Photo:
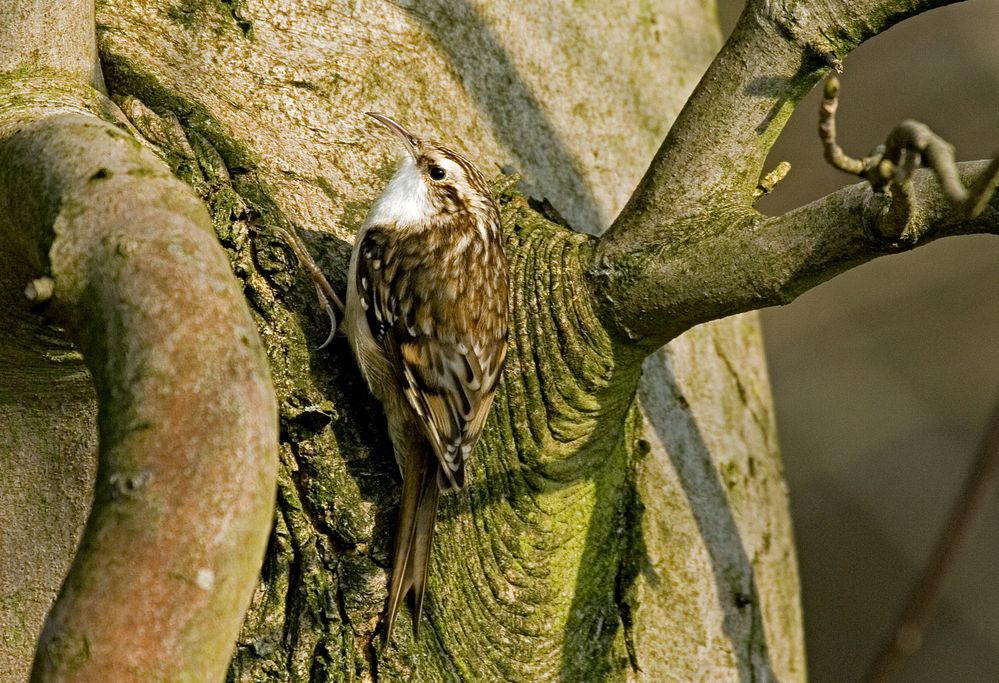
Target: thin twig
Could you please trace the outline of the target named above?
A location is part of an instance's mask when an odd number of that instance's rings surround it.
[[[825,158],[834,168],[866,179],[877,193],[904,187],[918,168],[925,167],[931,169],[939,179],[944,195],[963,218],[974,218],[983,211],[999,182],[999,155],[995,158],[983,173],[966,189],[958,175],[953,146],[937,135],[927,125],[911,120],[901,121],[889,135],[884,145],[878,148],[869,156],[859,159],[848,156],[837,143],[835,117],[838,106],[839,82],[835,76],[830,76],[825,85],[819,118],[819,134],[823,144]],[[899,236],[906,226],[900,223],[896,230],[882,231]],[[902,201],[908,201],[907,192],[901,192]],[[899,215],[908,216],[908,212],[904,211]]]
[[[761,178],[753,193],[754,199],[759,199],[773,191],[776,186],[787,176],[791,169],[791,164],[786,160],[778,163],[776,167]]]
[[[904,658],[913,654],[921,647],[924,632],[946,576],[953,564],[960,545],[982,508],[991,498],[999,481],[999,400],[997,400],[980,449],[919,579],[914,586],[887,639],[869,668],[865,679],[866,683],[886,683]]]
[[[866,169],[866,165],[863,160],[856,159],[847,155],[838,144],[836,138],[836,121],[835,117],[838,106],[839,81],[835,76],[828,78],[824,86],[823,99],[820,106],[819,127],[819,134],[823,144],[825,158],[828,163],[838,170],[854,175],[863,175]]]

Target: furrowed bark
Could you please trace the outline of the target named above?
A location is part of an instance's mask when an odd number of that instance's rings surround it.
[[[569,188],[557,181],[544,189],[567,215],[592,215],[592,209],[563,202],[581,187],[597,187],[591,205],[612,205],[655,142],[648,112],[677,112],[685,84],[704,68],[715,36],[702,3],[691,2],[660,11],[631,8],[608,26],[602,2],[549,17],[565,28],[554,46],[536,21],[542,2],[497,13],[483,2],[459,17],[468,30],[452,35],[448,3],[428,4],[413,12],[374,4],[352,22],[346,4],[300,17],[289,2],[281,15],[244,12],[235,16],[205,4],[168,19],[125,3],[102,19],[109,88],[118,97],[132,96],[147,106],[140,127],[189,178],[188,146],[221,160],[220,182],[193,181],[210,205],[238,207],[212,213],[264,333],[279,398],[283,443],[278,518],[263,576],[247,617],[230,674],[232,680],[406,679],[577,680],[596,670],[612,679],[657,680],[640,672],[678,665],[696,672],[703,662],[690,640],[712,643],[712,670],[724,676],[757,670],[782,675],[803,670],[793,558],[783,543],[759,547],[765,532],[787,538],[786,505],[777,468],[757,468],[753,485],[775,483],[766,501],[744,496],[712,522],[727,494],[659,501],[659,487],[636,473],[638,456],[656,450],[658,477],[682,492],[697,479],[680,480],[662,447],[643,445],[634,399],[642,355],[616,355],[598,326],[570,308],[588,309],[583,273],[590,242],[538,217],[517,198],[504,204],[512,257],[518,261],[519,345],[487,434],[474,459],[476,485],[443,501],[421,641],[381,650],[372,638],[382,611],[397,492],[396,470],[377,405],[369,398],[342,338],[314,353],[326,334],[325,318],[272,227],[292,223],[336,286],[343,281],[349,238],[395,161],[395,150],[369,129],[361,112],[372,105],[470,153],[488,174],[501,159],[520,159],[538,182],[548,181],[531,159],[552,148],[589,170]],[[767,392],[754,390],[728,406],[724,422],[753,414],[770,415]],[[712,355],[701,364],[704,373],[720,369],[722,391],[758,375]],[[553,88],[544,102],[467,92],[465,85],[482,81],[524,93]],[[737,339],[732,355],[759,344],[751,320],[717,329],[717,340]],[[748,452],[733,448],[713,456],[701,436],[698,463],[710,469],[721,456],[732,473],[744,468]],[[680,588],[698,606],[672,621],[653,616]],[[660,543],[644,554],[644,535],[682,526],[684,543]],[[675,45],[658,39],[693,23],[707,39]],[[609,45],[636,46],[644,46],[607,65],[598,61]],[[190,142],[173,145],[159,132],[178,122]],[[670,87],[635,90],[626,101],[612,93],[654,79]],[[617,131],[598,159],[586,151],[607,131]],[[586,94],[579,107],[557,101],[557,91]],[[344,33],[350,40],[326,42],[319,61],[314,38]],[[186,47],[193,39],[208,47],[191,64]],[[711,416],[716,396],[690,399]],[[773,439],[752,442],[778,462]],[[714,596],[741,613],[721,616]],[[602,18],[599,24],[579,24],[580,11]],[[669,48],[669,72],[653,56]],[[728,550],[705,549],[722,537]],[[246,62],[225,58],[238,47]],[[759,602],[748,611],[742,593]],[[703,619],[688,631],[686,617]]]

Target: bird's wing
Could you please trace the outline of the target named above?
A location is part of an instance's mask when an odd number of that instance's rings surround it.
[[[462,487],[464,483],[464,466],[482,431],[505,358],[506,348],[506,327],[481,339],[472,337],[470,330],[462,329],[462,316],[449,315],[440,304],[441,288],[433,286],[427,265],[415,257],[412,250],[390,244],[387,233],[374,227],[368,230],[359,248],[356,288],[373,337],[384,349],[394,368],[401,387],[441,465],[445,479],[439,482],[443,488]]]

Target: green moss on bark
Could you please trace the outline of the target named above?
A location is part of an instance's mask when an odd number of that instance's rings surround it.
[[[630,472],[637,438],[631,411],[639,372],[634,358],[616,359],[614,347],[591,311],[582,266],[589,261],[590,239],[555,225],[533,211],[508,181],[498,186],[514,286],[515,331],[506,372],[486,433],[476,453],[467,490],[444,498],[431,578],[424,639],[414,644],[402,626],[396,647],[378,650],[374,638],[382,605],[397,496],[396,469],[378,405],[368,394],[342,337],[321,353],[311,349],[324,334],[322,317],[286,249],[271,236],[287,220],[254,175],[221,167],[206,136],[193,145],[203,171],[193,183],[213,210],[216,228],[247,291],[267,348],[281,411],[282,464],[276,524],[260,586],[245,623],[229,678],[233,681],[278,680],[346,680],[378,674],[389,680],[417,675],[422,680],[522,680],[559,674],[564,680],[584,680],[595,671],[619,676],[630,665],[619,600],[636,573],[633,536],[620,533],[622,521],[639,510]],[[489,629],[472,638],[454,625],[473,619],[478,609],[488,609],[507,636],[486,647],[481,639],[497,635]],[[194,140],[189,119],[177,117]]]

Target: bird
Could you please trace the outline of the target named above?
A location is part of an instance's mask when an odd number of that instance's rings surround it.
[[[405,152],[394,175],[371,206],[355,240],[349,266],[344,324],[346,335],[368,387],[382,405],[394,453],[403,481],[385,616],[385,643],[390,642],[398,611],[407,594],[413,595],[412,617],[414,639],[418,638],[440,493],[465,486],[466,465],[483,430],[505,362],[507,349],[509,279],[498,208],[480,171],[467,158],[433,140],[416,137],[390,117],[374,112],[365,112],[400,139]]]

